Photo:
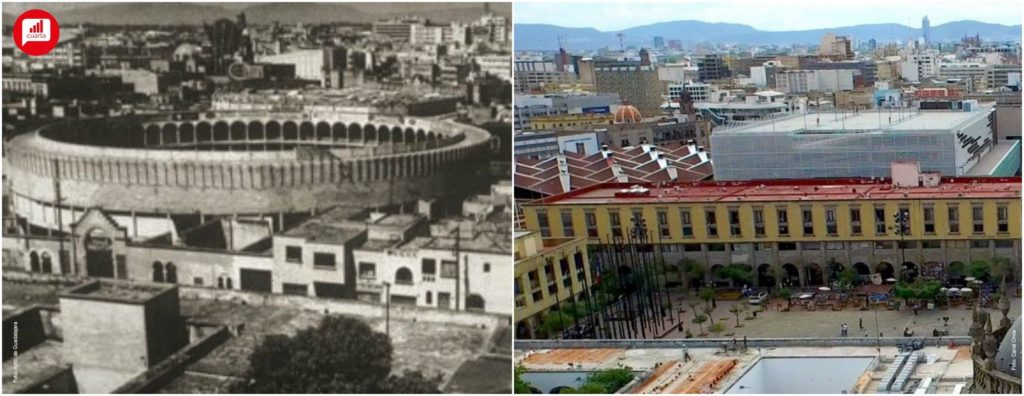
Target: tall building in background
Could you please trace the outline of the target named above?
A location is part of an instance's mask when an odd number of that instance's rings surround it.
[[[712,54],[701,57],[697,62],[699,80],[704,81],[718,80],[730,77],[730,72],[722,57],[717,54]]]
[[[930,35],[930,22],[926,14],[922,20],[922,36],[924,41],[924,45],[926,48],[931,44]]]
[[[636,107],[643,114],[649,117],[660,114],[660,107],[663,101],[662,94],[662,87],[656,68],[647,61],[631,61],[605,60],[596,62],[594,69],[595,81],[598,92],[619,94],[622,100]]]
[[[655,36],[653,39],[654,46],[656,49],[660,49],[664,48],[665,44],[665,40],[664,37],[660,36]]]
[[[838,57],[845,59],[852,59],[854,55],[850,38],[847,36],[838,36],[834,33],[831,32],[822,37],[819,49],[819,55]]]

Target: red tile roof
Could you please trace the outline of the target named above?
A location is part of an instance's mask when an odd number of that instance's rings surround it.
[[[672,144],[663,146],[645,145],[626,148],[608,148],[609,157],[603,152],[585,155],[569,152],[563,154],[570,190],[592,186],[597,184],[622,180],[633,183],[673,181],[669,168],[675,168],[676,181],[695,181],[709,179],[712,174],[712,165],[707,153],[698,153],[696,147],[683,144]],[[543,195],[551,195],[565,193],[563,185],[560,179],[559,156],[540,160],[525,158],[516,158],[516,163],[514,180],[516,188],[528,190]],[[659,153],[664,157],[664,164],[659,160]]]

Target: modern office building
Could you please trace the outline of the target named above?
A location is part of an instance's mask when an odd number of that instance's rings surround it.
[[[709,81],[725,79],[731,76],[729,69],[721,56],[716,54],[711,54],[698,58],[697,62],[698,74],[698,79],[701,81]]]
[[[517,338],[539,338],[542,332],[541,325],[546,315],[583,303],[573,300],[593,286],[594,280],[587,251],[587,239],[582,237],[558,239],[542,239],[537,231],[516,231],[514,244],[515,264],[515,283],[514,287],[516,334]]]
[[[516,60],[514,63],[515,77],[514,75],[515,92],[529,92],[534,89],[537,89],[550,84],[562,84],[569,83],[575,80],[575,74],[559,69],[554,62],[537,60]]]
[[[805,113],[729,128],[718,128],[712,136],[717,180],[790,179],[856,177],[885,177],[889,175],[889,164],[895,161],[919,161],[925,171],[938,172],[945,176],[963,176],[973,169],[992,147],[991,107],[979,106],[975,100],[921,104],[922,108],[934,108],[938,110],[925,110],[901,108],[854,112]]]
[[[594,68],[596,86],[598,92],[614,93],[618,94],[623,102],[627,102],[636,107],[644,114],[648,116],[654,116],[660,114],[660,107],[663,102],[663,87],[655,67],[649,64],[644,65],[642,61],[599,61]]]
[[[785,93],[830,92],[846,91],[854,89],[854,77],[857,70],[844,69],[834,70],[792,70],[780,71],[776,73],[776,86],[779,91]]]
[[[822,37],[819,49],[819,55],[832,56],[836,56],[845,59],[852,59],[854,56],[850,38],[846,36],[838,36],[833,33],[828,33]]]
[[[826,285],[841,271],[850,267],[863,277],[893,278],[911,280],[922,274],[945,279],[944,270],[957,263],[964,264],[977,260],[1007,260],[1013,270],[1013,279],[1020,279],[1021,178],[950,178],[919,172],[915,163],[893,163],[893,177],[815,180],[756,180],[740,182],[705,182],[660,184],[608,183],[587,187],[522,205],[527,229],[539,232],[543,239],[587,238],[588,244],[598,247],[630,231],[636,217],[644,219],[648,234],[667,264],[678,264],[687,284],[730,284],[716,276],[716,268],[732,264],[751,268],[755,286],[778,286],[784,282],[802,286]],[[898,235],[894,216],[906,212],[905,233]],[[686,271],[693,264],[704,271]]]

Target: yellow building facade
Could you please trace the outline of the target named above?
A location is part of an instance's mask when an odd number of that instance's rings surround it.
[[[846,183],[806,181],[786,182],[696,183],[648,187],[647,195],[622,197],[621,191],[631,186],[612,184],[591,187],[523,205],[526,228],[538,231],[543,238],[566,238],[585,237],[591,245],[607,245],[616,236],[626,236],[636,214],[644,220],[651,240],[658,245],[668,264],[695,263],[704,266],[704,277],[697,282],[719,282],[713,275],[716,266],[734,264],[748,265],[755,270],[755,285],[775,286],[785,281],[801,285],[823,285],[828,281],[827,263],[837,263],[844,268],[852,268],[865,277],[878,273],[885,279],[944,269],[953,263],[1006,258],[1012,262],[1019,280],[1021,224],[1020,178],[991,178],[930,188],[891,188],[883,183],[860,181]],[[900,236],[897,213],[907,213],[905,234]]]
[[[540,130],[569,129],[588,126],[598,124],[610,124],[613,120],[613,114],[563,114],[559,115],[537,116],[531,118],[529,124],[531,130]]]
[[[541,238],[539,232],[518,231],[515,235],[514,247],[515,261],[515,310],[514,314],[517,338],[536,338],[541,331],[541,324],[545,315],[560,308],[565,308],[573,304],[574,298],[579,299],[580,294],[588,291],[593,282],[587,249],[587,238]]]

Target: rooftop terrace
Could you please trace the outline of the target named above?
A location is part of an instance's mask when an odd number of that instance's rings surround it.
[[[889,178],[867,178],[803,180],[766,180],[719,182],[646,183],[642,184],[622,183],[607,183],[591,186],[531,202],[526,205],[572,205],[665,203],[670,202],[702,202],[706,203],[725,202],[827,201],[869,199],[883,200],[892,199],[931,199],[996,198],[1021,199],[1021,177],[960,177],[956,178],[943,178],[937,187],[894,188]],[[641,187],[636,193],[623,192],[635,186]]]
[[[798,114],[716,130],[715,133],[739,134],[758,133],[793,134],[860,133],[866,132],[883,133],[936,130],[940,131],[950,131],[970,121],[987,116],[992,111],[992,107],[981,106],[975,112],[953,111],[902,111],[869,111],[837,113],[829,112]]]

